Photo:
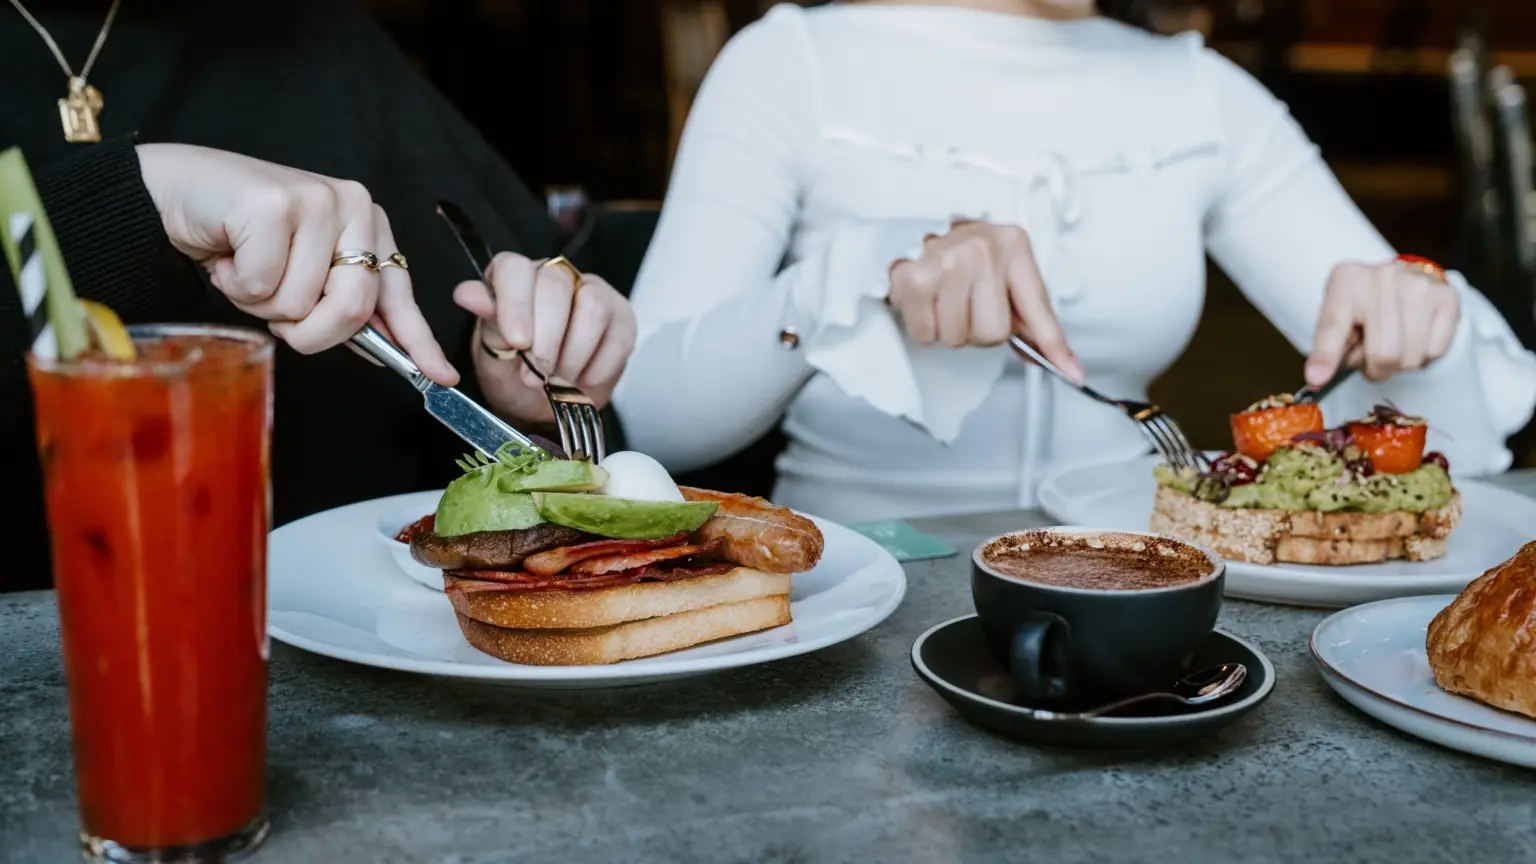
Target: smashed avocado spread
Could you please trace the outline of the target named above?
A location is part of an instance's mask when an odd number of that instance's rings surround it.
[[[1224,507],[1380,513],[1400,511],[1420,513],[1445,507],[1455,494],[1450,477],[1441,466],[1427,462],[1411,472],[1360,477],[1346,473],[1344,460],[1320,447],[1304,446],[1281,448],[1268,457],[1255,482],[1229,487],[1224,500],[1212,501]],[[1202,498],[1198,473],[1160,464],[1153,470],[1158,484]]]

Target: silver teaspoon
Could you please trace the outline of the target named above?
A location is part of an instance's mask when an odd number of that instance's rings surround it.
[[[1216,702],[1230,695],[1240,687],[1246,678],[1247,667],[1239,663],[1224,663],[1191,673],[1174,684],[1171,690],[1141,694],[1116,701],[1082,712],[1056,712],[1035,709],[1034,716],[1046,720],[1080,720],[1096,718],[1147,701],[1168,699],[1190,706],[1197,706]]]

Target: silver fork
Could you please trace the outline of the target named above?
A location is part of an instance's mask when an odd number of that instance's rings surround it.
[[[600,413],[594,401],[578,388],[557,379],[552,379],[536,368],[525,352],[492,352],[500,359],[510,359],[511,354],[517,354],[526,366],[542,383],[554,417],[561,444],[568,458],[601,462],[606,456],[604,429]],[[437,211],[445,220],[469,259],[478,277],[483,281],[492,259],[490,248],[474,223],[464,211],[450,201],[438,201]]]
[[[1101,403],[1115,407],[1136,423],[1158,452],[1166,461],[1175,466],[1203,471],[1210,467],[1210,460],[1204,453],[1194,448],[1177,422],[1157,405],[1142,401],[1115,399],[1100,393],[1092,388],[1074,381],[1019,336],[1013,334],[1010,338],[1010,344],[1016,353],[1041,367],[1054,376],[1085,395]]]
[[[554,416],[562,447],[570,459],[601,462],[606,456],[603,426],[599,410],[591,398],[577,388],[546,376],[538,370],[524,352],[515,352],[521,357],[525,365],[542,383]]]
[[[1329,381],[1321,387],[1315,389],[1309,385],[1304,385],[1293,393],[1294,400],[1299,403],[1307,403],[1320,402],[1342,383],[1354,375],[1357,370],[1342,366]]]

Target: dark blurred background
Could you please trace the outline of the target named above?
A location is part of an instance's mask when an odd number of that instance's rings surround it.
[[[1165,6],[1155,19],[1160,30],[1202,30],[1210,45],[1242,63],[1287,102],[1353,196],[1394,245],[1462,269],[1506,313],[1528,345],[1536,346],[1530,145],[1521,79],[1536,76],[1536,1],[1514,0],[1213,0]],[[697,84],[722,43],[772,4],[758,0],[372,0],[380,16],[421,69],[481,130],[530,184],[564,202],[572,247],[588,247],[587,265],[623,283],[631,280],[665,185],[673,147]],[[1213,267],[1205,319],[1188,353],[1157,384],[1153,398],[1181,419],[1199,445],[1220,446],[1226,441],[1226,413],[1258,396],[1298,386],[1301,359]],[[1536,444],[1527,433],[1517,444],[1522,462],[1536,465]]]

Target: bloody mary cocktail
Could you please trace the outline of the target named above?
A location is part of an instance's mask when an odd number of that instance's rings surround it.
[[[265,627],[266,541],[269,523],[269,463],[273,342],[255,331],[187,325],[132,327],[135,360],[30,358],[70,705],[84,852],[102,861],[214,860],[255,846],[264,837],[265,735],[268,648]]]

